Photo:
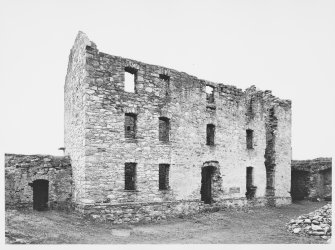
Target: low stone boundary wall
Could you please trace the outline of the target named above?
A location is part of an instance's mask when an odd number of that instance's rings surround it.
[[[250,207],[265,206],[269,203],[267,198],[262,197],[251,200],[247,200],[246,198],[235,198],[227,199],[211,204],[205,204],[199,200],[184,200],[180,201],[158,202],[134,203],[111,204],[107,203],[81,203],[75,204],[75,211],[86,218],[102,222],[109,222],[113,224],[148,222],[153,222],[168,219],[166,218],[183,217],[207,211],[216,211],[227,208],[235,208]],[[291,203],[291,198],[285,197],[277,197],[272,199],[274,200],[276,205],[285,205]]]

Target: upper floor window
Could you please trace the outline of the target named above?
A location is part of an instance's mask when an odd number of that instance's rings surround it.
[[[136,92],[136,88],[137,70],[135,68],[127,67],[125,67],[125,76],[124,89],[126,92],[130,92],[134,93]]]
[[[253,149],[253,130],[249,129],[247,129],[246,132],[246,139],[247,149]]]
[[[169,119],[165,117],[160,117],[159,120],[159,141],[169,141],[169,137],[170,125]]]
[[[125,116],[125,138],[130,138],[135,139],[136,135],[136,129],[137,115],[132,113],[126,113]]]
[[[206,85],[206,99],[208,103],[214,103],[214,87],[210,86],[211,85]]]
[[[207,124],[207,136],[206,140],[207,138],[206,144],[208,145],[212,145],[213,147],[214,143],[215,127],[215,125],[211,124]]]
[[[170,76],[163,74],[159,74],[159,78],[161,79],[164,84],[163,89],[165,96],[168,96],[169,94],[170,80]]]

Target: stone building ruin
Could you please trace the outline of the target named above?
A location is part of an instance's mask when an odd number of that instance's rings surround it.
[[[313,200],[322,199],[331,200],[332,192],[332,158],[319,158],[311,160],[292,160],[291,185],[291,194],[293,200],[300,200],[304,199]]]
[[[72,171],[71,201],[76,211],[92,218],[115,223],[159,220],[167,217],[198,212],[209,207],[256,205],[275,205],[290,204],[291,198],[291,100],[282,100],[273,96],[269,90],[261,91],[252,86],[244,91],[233,86],[199,79],[183,72],[116,56],[109,55],[99,51],[94,43],[80,31],[71,50],[64,89],[65,113],[65,157],[70,159]]]

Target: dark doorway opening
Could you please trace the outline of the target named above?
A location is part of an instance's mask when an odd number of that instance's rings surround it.
[[[302,200],[308,197],[309,194],[308,189],[309,177],[309,173],[306,171],[292,171],[291,174],[291,196],[293,201]]]
[[[35,180],[32,185],[33,189],[33,209],[39,211],[43,211],[48,209],[48,196],[49,182],[50,181],[46,180],[38,179],[40,180]]]
[[[202,174],[201,183],[201,200],[204,201],[205,204],[211,204],[212,202],[212,178],[214,170],[214,167],[212,166],[208,166],[203,168],[201,174]]]
[[[246,195],[247,199],[253,199],[255,197],[256,189],[257,187],[252,184],[254,184],[253,177],[253,167],[247,167],[246,170],[246,191],[247,189]]]

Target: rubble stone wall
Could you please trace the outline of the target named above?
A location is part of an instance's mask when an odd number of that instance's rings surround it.
[[[83,33],[79,33],[70,52],[68,67],[64,88],[64,145],[66,145],[66,150],[67,154],[71,155],[71,160],[73,172],[73,202],[79,199],[85,197],[85,120],[86,122],[85,109],[86,103],[84,98],[85,90],[87,84],[86,80],[87,72],[85,67],[86,63],[86,46],[90,45],[91,43]]]
[[[121,203],[120,204],[94,203],[89,204],[85,203],[77,203],[75,210],[82,216],[96,221],[109,222],[114,224],[146,222],[152,222],[175,217],[182,217],[206,211],[216,211],[225,208],[239,208],[249,206],[265,206],[268,201],[264,198],[257,198],[253,200],[248,200],[245,198],[230,198],[214,204],[216,205],[205,204],[197,200],[187,200],[156,202]]]
[[[319,158],[311,160],[292,160],[292,180],[291,178],[292,185],[292,191],[291,189],[293,199],[307,199],[324,198],[331,195],[332,185],[332,158]]]
[[[291,102],[274,97],[270,91],[261,91],[252,86],[244,91],[234,86],[202,80],[188,74],[171,69],[102,53],[84,34],[80,33],[72,50],[80,52],[79,60],[70,60],[71,69],[68,73],[65,92],[76,93],[75,89],[80,88],[79,105],[77,99],[66,98],[65,108],[67,113],[65,126],[66,134],[65,144],[66,152],[73,161],[75,190],[80,189],[81,195],[75,195],[77,203],[90,203],[104,202],[112,204],[151,202],[200,201],[201,171],[206,162],[215,162],[215,174],[213,178],[213,202],[219,203],[227,199],[244,199],[246,191],[246,167],[253,167],[253,184],[257,187],[255,197],[264,198],[266,194],[266,184],[265,149],[267,144],[266,135],[266,120],[271,109],[275,112],[278,125],[273,132],[277,137],[269,156],[272,160],[276,186],[271,195],[274,200],[278,199],[282,203],[290,203],[290,179],[291,145]],[[125,190],[125,163],[136,163],[136,191]],[[170,164],[169,190],[159,190],[159,164]],[[125,138],[125,113],[136,115],[136,138]],[[159,141],[159,117],[169,118],[170,133],[168,142]],[[136,87],[134,93],[125,91],[125,68],[135,73]],[[206,145],[206,124],[215,124],[215,134],[214,145]],[[246,149],[246,129],[253,130],[253,149]],[[205,90],[207,85],[214,87],[214,102],[208,102]],[[74,72],[81,72],[85,79],[75,80],[79,75]],[[78,110],[78,114],[70,112],[70,110]],[[78,39],[86,42],[77,42]]]
[[[49,203],[48,201],[49,208],[65,208],[71,205],[72,187],[72,176],[71,165],[69,157],[59,157],[47,155],[28,155],[6,154],[5,157],[5,198],[6,208],[11,207],[20,207],[33,208],[33,189],[30,185],[36,180],[49,180]]]

